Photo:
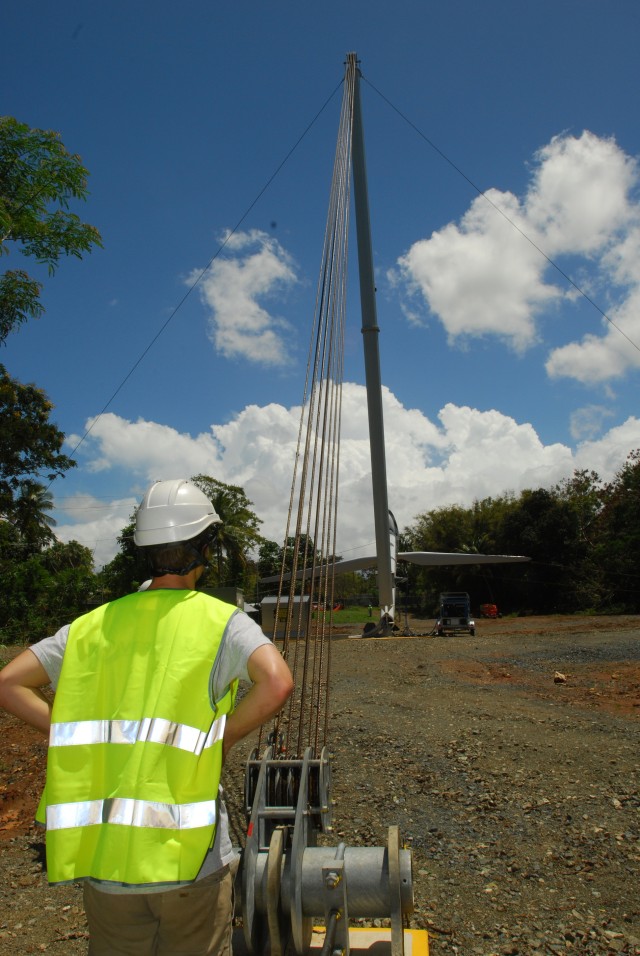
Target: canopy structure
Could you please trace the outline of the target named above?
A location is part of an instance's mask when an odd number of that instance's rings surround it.
[[[404,561],[418,565],[434,567],[495,564],[527,562],[529,558],[525,556],[455,552],[450,552],[416,551],[418,552],[398,552],[396,556],[397,561]],[[331,568],[337,573],[345,573],[378,568],[378,555],[370,555],[336,562],[326,568],[317,568],[316,573]],[[299,570],[296,574],[296,580],[306,579],[311,576],[310,568],[305,571]],[[280,579],[280,575],[274,575],[261,578],[262,583],[277,583]]]

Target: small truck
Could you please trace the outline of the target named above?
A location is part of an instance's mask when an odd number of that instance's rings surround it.
[[[458,633],[464,631],[475,636],[475,622],[471,616],[470,601],[469,594],[465,592],[442,592],[440,596],[440,604],[439,615],[436,621],[435,632],[438,636]]]

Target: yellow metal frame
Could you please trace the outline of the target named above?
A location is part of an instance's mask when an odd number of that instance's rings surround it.
[[[365,953],[369,956],[389,956],[391,949],[391,928],[357,928],[349,927],[349,945],[352,956],[360,956]],[[426,930],[412,929],[404,929],[404,950],[405,956],[429,956],[429,949],[428,934]],[[314,955],[321,951],[324,941],[324,927],[315,927],[313,933],[309,952]]]

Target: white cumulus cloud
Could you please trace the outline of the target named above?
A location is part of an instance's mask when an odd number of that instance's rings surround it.
[[[85,466],[89,471],[98,472],[120,465],[128,466],[136,462],[136,472],[149,480],[165,477],[168,465],[172,475],[177,471],[193,474],[206,468],[216,467],[218,459],[218,447],[213,435],[206,433],[194,436],[179,433],[172,427],[139,419],[135,421],[125,421],[113,413],[105,413],[97,418],[86,422],[91,446],[98,449]],[[70,435],[67,441],[73,448],[81,440],[79,435]],[[144,467],[141,471],[137,465],[144,461]]]
[[[432,311],[440,317],[451,341],[462,336],[496,335],[507,340],[519,351],[529,346],[536,340],[535,315],[548,302],[561,296],[558,289],[543,282],[544,263],[536,249],[523,239],[518,240],[513,228],[483,197],[477,197],[459,225],[450,224],[427,239],[416,242],[399,261],[400,272],[410,292],[421,293]],[[513,222],[524,224],[524,215],[515,196],[490,190],[487,194],[493,203],[503,209]]]
[[[57,525],[55,529],[56,539],[66,543],[72,540],[78,541],[93,552],[96,568],[111,560],[117,550],[116,538],[128,523],[139,502],[137,498],[133,496],[110,501],[96,498],[92,495],[77,494],[56,500]]]
[[[452,342],[469,337],[495,335],[520,352],[541,340],[540,316],[553,317],[562,305],[579,299],[578,290],[553,268],[550,259],[581,285],[594,301],[602,300],[600,307],[618,328],[593,313],[602,332],[589,332],[579,341],[570,341],[551,350],[546,365],[549,376],[573,378],[583,382],[604,382],[640,365],[640,207],[637,191],[640,180],[637,162],[611,140],[586,131],[579,136],[559,135],[535,154],[529,186],[521,198],[493,188],[475,199],[459,223],[450,223],[427,238],[416,241],[400,259],[388,278],[406,293],[406,312],[411,321],[419,321],[419,301],[423,301],[442,323]],[[572,257],[571,268],[562,266],[565,257]]]
[[[293,260],[276,239],[259,230],[234,234],[226,239],[223,252],[214,261],[198,285],[202,299],[210,311],[210,337],[217,351],[226,358],[241,359],[268,366],[282,366],[290,362],[290,324],[267,309],[268,300],[276,293],[282,295],[297,282]],[[199,275],[201,270],[194,270],[187,281],[191,284]]]
[[[387,388],[383,388],[389,503],[401,528],[411,523],[418,514],[449,504],[469,505],[476,499],[540,487],[550,487],[580,468],[594,468],[604,480],[612,477],[633,448],[640,447],[640,420],[631,418],[599,439],[586,441],[574,452],[563,444],[544,445],[530,423],[520,423],[496,410],[486,411],[446,404],[434,423],[417,409],[408,409]],[[213,424],[209,432],[193,436],[151,421],[129,421],[112,414],[99,418],[84,443],[84,453],[99,469],[118,469],[128,474],[139,500],[146,485],[157,478],[187,477],[200,473],[243,487],[262,523],[262,534],[278,542],[284,535],[300,413],[300,408],[273,404],[247,406],[225,425]],[[365,386],[347,382],[343,387],[341,466],[339,498],[338,549],[345,557],[370,552],[375,547],[370,459]],[[75,512],[76,521],[64,523],[57,529],[63,540],[74,538],[94,549],[99,563],[109,559],[118,550],[114,538],[133,511],[131,497],[110,504],[107,514],[98,519],[90,512]],[[104,538],[112,534],[109,548]]]

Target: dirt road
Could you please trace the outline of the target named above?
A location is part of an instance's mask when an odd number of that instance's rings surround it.
[[[478,622],[477,635],[440,638],[407,635],[386,639],[337,638],[333,650],[332,727],[335,843],[344,839],[348,845],[385,845],[388,826],[396,823],[413,856],[416,908],[411,925],[428,928],[431,952],[480,956],[526,954],[640,954],[640,779],[640,618],[611,618],[528,618]],[[88,941],[77,888],[49,888],[43,875],[41,836],[30,825],[43,774],[45,748],[37,736],[4,714],[0,719],[0,846],[5,874],[0,891],[0,954],[85,953]],[[228,798],[240,836],[244,762],[249,746],[233,754],[226,773]],[[430,622],[408,621],[410,630],[426,634]]]

